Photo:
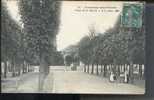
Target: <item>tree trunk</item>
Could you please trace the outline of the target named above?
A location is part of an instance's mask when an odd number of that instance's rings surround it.
[[[98,63],[97,66],[97,75],[99,75],[98,68]]]
[[[28,71],[28,63],[26,63],[26,74]]]
[[[139,78],[141,81],[142,77],[142,64],[139,64]]]
[[[13,72],[13,62],[11,60],[10,67],[10,72]]]
[[[101,75],[103,71],[103,67],[101,63]]]
[[[29,64],[27,62],[27,72],[29,72]]]
[[[133,83],[134,82],[133,69],[133,64],[131,62],[130,66],[129,75],[129,79],[130,83]]]
[[[113,64],[111,68],[112,68],[113,73],[116,75],[117,73],[117,65],[115,64]]]
[[[89,73],[89,63],[87,67],[88,67],[87,69],[88,74]]]
[[[31,66],[29,63],[29,71],[31,72],[32,71]]]
[[[126,65],[124,65],[124,72],[126,72]]]
[[[104,72],[103,76],[106,77],[107,65],[104,65]]]
[[[44,81],[45,78],[48,73],[48,69],[49,71],[48,66],[48,65],[46,61],[45,60],[45,55],[42,54],[42,56],[40,56],[40,61],[39,74],[39,91],[40,93],[43,89]]]
[[[24,73],[25,63],[23,61],[22,70],[23,75]]]
[[[120,66],[118,64],[117,69],[117,75],[120,76]]]
[[[26,73],[26,69],[27,65],[26,64],[26,60],[24,63],[24,73]]]
[[[13,72],[13,61],[11,61],[10,66],[10,72]]]
[[[92,62],[92,69],[91,74],[95,73],[94,72],[94,64]]]
[[[28,64],[28,72],[30,72],[30,64]]]
[[[27,73],[27,68],[28,66],[26,61],[25,65],[25,69],[24,67],[25,73]]]
[[[4,78],[7,78],[7,61],[4,61]]]
[[[17,70],[18,68],[18,76],[20,76],[20,72],[21,64],[18,64],[17,68],[18,66]]]
[[[25,64],[23,62],[22,68],[22,72],[24,75],[25,72],[24,67],[25,69]]]
[[[84,63],[84,72],[86,72],[86,65]]]
[[[15,62],[14,60],[12,66],[13,64],[12,68],[13,66],[12,70],[13,68],[12,77],[15,77]]]

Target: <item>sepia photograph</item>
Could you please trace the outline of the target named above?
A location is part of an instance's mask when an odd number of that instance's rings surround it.
[[[146,38],[145,7],[146,3],[142,1],[75,1],[68,1],[46,0],[2,0],[1,3],[1,56],[1,93],[34,93],[79,94],[104,94],[141,95],[145,94],[145,85],[146,81],[145,72],[146,67],[145,64],[145,36]]]

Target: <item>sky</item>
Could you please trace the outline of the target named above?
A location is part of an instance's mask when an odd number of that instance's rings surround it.
[[[108,2],[100,2],[94,1],[96,2],[76,1],[63,1],[61,9],[61,16],[60,18],[61,22],[59,28],[60,29],[58,34],[57,37],[57,49],[58,51],[62,50],[70,45],[72,45],[77,44],[80,40],[80,39],[86,35],[88,35],[89,29],[88,27],[93,26],[95,27],[97,33],[102,33],[109,28],[113,27],[114,23],[116,22],[117,18],[121,11],[123,2],[116,2],[112,1]],[[16,2],[14,1],[16,0],[10,0],[8,3],[8,8],[10,12],[10,13],[15,20],[19,22],[20,21],[20,17],[18,7]],[[88,10],[106,10],[105,12],[91,12]],[[80,11],[84,9],[89,11],[87,12]],[[115,10],[117,10],[117,12],[113,11]],[[108,11],[108,10],[112,10],[112,11]]]
[[[11,14],[13,19],[18,22],[21,23],[20,21],[20,17],[18,7],[16,0],[9,0],[9,2],[7,4],[8,9],[10,14]]]
[[[58,50],[62,50],[68,46],[71,45],[78,43],[83,36],[88,35],[89,29],[88,27],[93,26],[95,27],[96,32],[101,33],[102,33],[107,29],[113,27],[114,24],[118,16],[121,11],[122,6],[122,2],[93,2],[79,1],[81,2],[75,1],[64,1],[62,5],[61,18],[61,22],[59,34],[58,33],[57,40]],[[93,9],[97,7],[97,11],[99,7],[104,7],[104,11],[105,10],[109,10],[109,8],[105,8],[106,7],[117,7],[113,10],[117,9],[120,11],[118,12],[83,12],[78,10],[82,9],[95,10]]]

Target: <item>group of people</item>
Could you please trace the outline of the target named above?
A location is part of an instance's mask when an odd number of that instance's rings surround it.
[[[120,74],[120,82],[127,83],[129,82],[129,73],[126,71],[125,70],[124,74]],[[109,78],[110,83],[111,82],[115,82],[117,80],[117,76],[112,72],[111,71]]]

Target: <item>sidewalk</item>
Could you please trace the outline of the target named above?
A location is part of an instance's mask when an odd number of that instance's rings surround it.
[[[73,71],[69,71],[67,72],[54,72],[54,88],[53,93],[73,93],[90,94],[144,94],[145,90],[144,88],[141,88],[134,85],[122,83],[110,83],[106,78],[95,76],[97,75],[92,75],[82,72]]]
[[[19,77],[15,77],[11,78],[1,79],[1,92],[4,93],[12,93],[13,91],[13,93],[17,90],[18,86],[18,83]]]
[[[118,83],[110,83],[107,78],[101,77],[102,76],[93,75],[79,71],[72,71],[56,70],[58,71],[51,70],[44,80],[43,90],[41,93],[72,93],[95,94],[95,93],[98,94],[142,94],[145,92],[145,88],[140,86],[141,83],[139,82],[134,85],[130,84]],[[38,90],[38,83],[39,73],[37,72],[31,72],[22,75],[18,77],[3,79],[2,80],[2,93],[40,93],[39,91]]]
[[[48,77],[47,75],[45,80],[44,80],[43,93],[52,93],[53,91],[54,86],[53,85],[54,81],[53,83],[54,79],[53,72],[50,72],[48,75]]]
[[[38,81],[39,73],[33,72],[34,73],[30,73],[21,78],[20,79],[18,83],[18,85],[19,83],[18,88],[16,92],[21,93],[37,93],[38,91]]]
[[[2,81],[2,93],[52,93],[53,87],[53,75],[52,71],[48,76],[47,75],[44,81],[43,91],[41,92],[38,91],[38,81],[39,73],[35,72],[31,72],[31,73],[22,74],[21,76],[15,77],[4,79],[0,80]]]
[[[20,93],[25,92],[23,93],[28,92],[35,92],[37,91],[38,81],[38,73],[32,72],[28,72],[30,73],[26,73],[16,77],[14,77],[3,79],[5,78],[1,79],[1,92],[4,93]]]

